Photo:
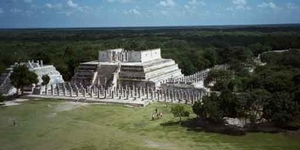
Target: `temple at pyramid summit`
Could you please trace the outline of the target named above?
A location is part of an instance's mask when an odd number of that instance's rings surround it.
[[[99,52],[98,60],[87,62],[81,63],[74,76],[71,82],[80,83],[87,86],[95,85],[98,86],[111,87],[119,85],[122,86],[151,87],[158,87],[162,83],[170,79],[182,78],[184,76],[175,61],[171,59],[165,59],[161,57],[161,48],[148,50],[138,51],[119,49],[115,49],[100,51]]]

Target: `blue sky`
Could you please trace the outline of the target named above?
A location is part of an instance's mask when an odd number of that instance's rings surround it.
[[[25,28],[48,27],[104,27],[127,26],[170,26],[193,25],[225,25],[248,24],[265,24],[300,23],[300,0],[0,0],[0,28]]]

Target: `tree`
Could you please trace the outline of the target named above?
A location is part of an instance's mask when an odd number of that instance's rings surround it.
[[[262,53],[267,51],[271,51],[271,47],[263,45],[260,43],[257,43],[249,45],[249,47],[255,56],[257,56]]]
[[[273,93],[271,98],[269,99],[267,103],[264,107],[263,110],[263,114],[264,118],[275,122],[281,124],[287,123],[291,121],[292,121],[293,117],[299,112],[299,104],[295,101],[293,101],[293,97],[290,93],[282,92],[276,92],[278,93]]]
[[[202,102],[198,101],[196,101],[192,107],[193,112],[198,116],[196,117],[202,118],[206,118],[207,117],[206,114],[205,110],[204,105]]]
[[[234,46],[236,47],[231,47],[230,50],[230,59],[231,63],[233,61],[246,62],[251,59],[252,59],[253,55],[252,51],[249,49],[244,47]]]
[[[208,61],[209,59],[210,65],[208,66],[213,67],[215,64],[216,66],[217,58],[217,54],[215,48],[207,48],[204,53],[204,56]]]
[[[189,116],[189,112],[186,110],[185,110],[184,106],[180,105],[176,105],[171,108],[171,112],[174,116],[175,117],[179,117],[180,119],[179,123],[180,122],[181,124],[182,119],[181,121],[181,117],[188,117]]]
[[[264,107],[267,101],[270,97],[271,96],[270,93],[263,89],[254,89],[253,91],[246,93],[236,95],[237,103],[236,112],[237,110],[237,117],[244,117],[250,119],[251,124],[254,125],[257,121],[257,120],[261,118],[262,116],[263,107]]]
[[[33,84],[37,84],[38,82],[38,75],[37,77],[36,73],[29,71],[28,67],[24,65],[20,65],[13,68],[13,72],[10,77],[11,84],[17,89],[17,95],[19,94],[18,92],[20,88],[23,96],[24,91],[24,89],[23,91],[24,86],[28,86]]]
[[[217,95],[216,93],[213,93],[209,96],[204,96],[202,102],[197,102],[192,106],[193,110],[194,113],[197,114],[198,117],[200,117],[208,119],[213,122],[218,123],[222,122],[224,117],[223,114],[224,114],[221,107],[220,106],[220,99]]]
[[[50,80],[50,77],[47,75],[43,75],[42,77],[43,83],[42,81],[42,85],[48,85]]]
[[[224,89],[221,91],[221,95],[219,96],[220,102],[220,109],[222,109],[224,114],[224,116],[228,117],[232,117],[233,118],[237,117],[237,112],[236,110],[237,106],[237,102],[234,94],[228,89]]]
[[[214,83],[213,90],[221,90],[225,88],[228,88],[228,86],[230,82],[233,78],[234,76],[232,71],[226,70],[220,70],[214,69],[210,71],[204,81],[204,85],[205,87],[209,87],[209,84]]]
[[[0,96],[0,104],[2,101],[3,103],[5,99],[3,95],[1,93]]]

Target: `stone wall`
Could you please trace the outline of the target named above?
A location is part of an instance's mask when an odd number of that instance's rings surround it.
[[[98,60],[101,62],[145,62],[158,59],[161,59],[161,51],[160,49],[156,49],[140,51],[126,51],[123,49],[112,49],[114,50],[99,51],[99,52]]]
[[[159,49],[153,49],[153,50],[137,51],[128,51],[128,62],[145,62],[158,59],[161,59],[161,50]]]
[[[115,58],[117,54],[120,54],[124,52],[124,49],[111,49],[113,50],[99,51],[98,60],[101,62],[111,62],[114,60],[114,56]]]

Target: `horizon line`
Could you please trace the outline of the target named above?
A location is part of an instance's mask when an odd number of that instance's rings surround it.
[[[18,30],[35,29],[75,29],[92,28],[100,28],[104,29],[115,28],[154,28],[175,27],[173,28],[180,27],[233,27],[237,26],[235,27],[241,26],[239,27],[254,26],[268,26],[293,25],[300,25],[300,23],[282,23],[272,24],[274,23],[267,24],[261,23],[263,24],[233,24],[215,25],[164,25],[158,26],[160,25],[140,26],[112,26],[94,27],[79,27],[81,26],[75,27],[76,26],[72,27],[31,27],[11,28],[0,28],[0,30]]]

